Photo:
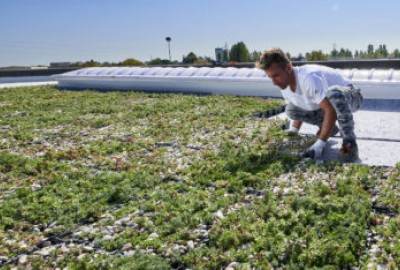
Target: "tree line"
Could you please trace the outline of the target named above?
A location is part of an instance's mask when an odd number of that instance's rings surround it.
[[[321,50],[317,51],[313,51],[305,54],[305,59],[309,61],[318,60],[330,60],[353,59],[389,59],[400,58],[400,53],[399,49],[396,49],[391,52],[389,52],[385,44],[379,46],[375,50],[373,44],[369,44],[366,51],[360,51],[356,49],[354,53],[348,49],[341,48],[340,50],[334,49],[328,54],[324,54]]]
[[[234,62],[257,62],[262,52],[260,51],[256,51],[250,52],[245,43],[241,41],[233,45],[229,50],[224,52],[222,59],[217,59],[215,60],[210,57],[204,56],[205,57],[198,56],[193,52],[189,52],[188,54],[183,56],[181,62],[158,58],[145,62],[140,61],[134,58],[128,58],[121,62],[116,63],[106,62],[98,62],[93,60],[82,62],[71,63],[71,67],[84,67],[107,66],[133,66],[158,65],[181,64],[194,64],[201,65],[216,64]],[[400,58],[400,53],[399,49],[396,49],[391,52],[389,52],[385,44],[380,45],[375,49],[373,45],[369,44],[366,51],[358,50],[353,52],[349,49],[341,48],[338,51],[335,47],[330,53],[325,53],[320,50],[315,50],[294,56],[287,52],[288,57],[293,61],[312,61],[360,59],[387,59]]]

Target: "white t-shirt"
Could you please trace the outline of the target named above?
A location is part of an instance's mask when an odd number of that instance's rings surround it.
[[[297,85],[294,93],[289,87],[281,92],[287,104],[290,103],[298,107],[308,111],[313,111],[319,109],[319,105],[326,96],[326,91],[331,87],[336,85],[339,86],[345,86],[351,84],[351,82],[347,80],[336,70],[325,66],[315,65],[305,65],[297,67],[292,67],[296,78]]]

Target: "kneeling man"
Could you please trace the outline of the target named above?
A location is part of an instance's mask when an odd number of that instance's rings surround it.
[[[284,52],[279,49],[272,49],[262,54],[258,63],[257,67],[263,70],[271,80],[273,84],[280,88],[286,104],[286,113],[291,120],[291,126],[285,131],[289,134],[297,134],[303,122],[318,126],[317,140],[311,147],[306,150],[305,155],[317,159],[321,159],[321,155],[328,138],[335,135],[340,131],[343,138],[343,143],[340,152],[340,159],[345,162],[352,162],[358,158],[358,148],[354,131],[353,112],[357,111],[361,106],[363,99],[359,89],[354,86],[339,73],[334,69],[325,66],[317,65],[305,65],[297,67],[293,67],[290,61]],[[339,128],[335,125],[337,120]]]

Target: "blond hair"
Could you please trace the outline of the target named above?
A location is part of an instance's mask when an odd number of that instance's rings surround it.
[[[289,63],[291,66],[291,62],[288,57],[281,49],[277,48],[274,48],[264,52],[260,57],[260,61],[256,63],[256,67],[260,69],[265,70],[270,69],[271,65],[275,63],[282,67],[286,67]]]

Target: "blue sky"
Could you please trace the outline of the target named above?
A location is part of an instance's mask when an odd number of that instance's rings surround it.
[[[165,37],[171,37],[171,52],[173,60],[182,60],[182,56],[192,52],[199,56],[208,56],[214,59],[214,49],[242,41],[247,45],[249,51],[261,51],[273,47],[279,47],[295,56],[313,50],[321,50],[326,53],[330,52],[335,44],[338,49],[343,48],[366,51],[369,43],[376,47],[385,43],[389,51],[400,48],[400,17],[398,13],[400,6],[400,0],[273,0],[102,0],[0,0],[0,66],[21,65],[47,65],[51,62],[62,61],[85,61],[93,59],[99,61],[119,62],[127,58],[135,58],[142,61],[146,61],[157,58],[168,59],[168,48]]]

